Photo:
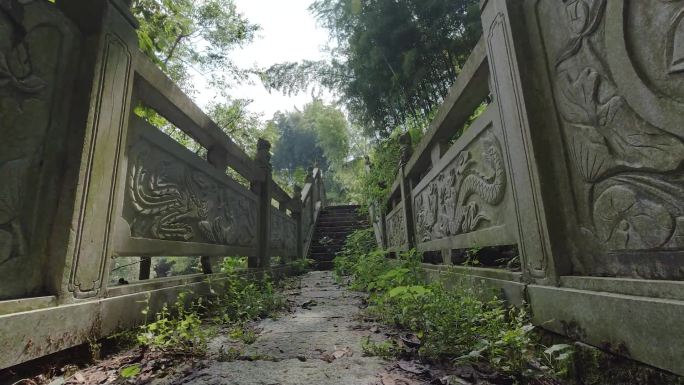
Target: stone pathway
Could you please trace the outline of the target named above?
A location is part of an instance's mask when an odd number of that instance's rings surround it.
[[[214,353],[204,368],[166,382],[168,384],[211,385],[360,385],[375,384],[387,362],[375,357],[362,357],[361,340],[372,334],[368,326],[357,319],[364,295],[350,292],[334,282],[331,272],[312,272],[303,277],[300,288],[292,290],[288,293],[291,300],[295,301],[297,310],[276,320],[265,319],[254,326],[259,331],[257,341],[243,349],[240,359],[229,362],[219,362],[217,352],[228,349],[232,341],[226,336],[219,336],[211,342],[210,349]]]

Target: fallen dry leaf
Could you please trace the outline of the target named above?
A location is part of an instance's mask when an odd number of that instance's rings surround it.
[[[397,366],[404,371],[415,374],[419,374],[419,375],[427,372],[428,368],[425,366],[418,363],[414,361],[402,361],[398,362]]]
[[[418,385],[421,383],[408,379],[404,378],[395,374],[390,373],[386,373],[381,375],[381,385]]]
[[[400,338],[408,348],[416,348],[420,347],[421,343],[420,339],[414,334],[408,334],[400,336]]]
[[[353,352],[350,347],[345,347],[344,349],[333,351],[332,355],[335,359],[339,359],[345,357],[345,356],[349,357],[353,357]]]
[[[84,383],[86,382],[84,376],[80,372],[76,372],[73,377],[77,382],[78,383]]]

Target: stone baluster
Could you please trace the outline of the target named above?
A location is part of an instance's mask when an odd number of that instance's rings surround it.
[[[269,248],[270,244],[271,207],[272,197],[271,187],[272,179],[272,169],[270,161],[271,157],[270,150],[272,145],[267,140],[260,138],[257,143],[257,151],[255,159],[259,167],[263,172],[264,176],[263,180],[251,183],[251,191],[255,193],[258,197],[257,241],[257,256],[249,258],[248,262],[249,268],[265,268],[270,266],[270,252]]]
[[[307,175],[305,179],[305,183],[310,185],[309,194],[309,198],[311,207],[310,218],[310,223],[314,224],[317,198],[316,193],[316,189],[314,177],[313,173],[314,171],[313,167],[309,167],[307,171]]]
[[[297,258],[303,258],[303,243],[304,239],[303,234],[307,229],[303,229],[302,214],[303,207],[302,196],[302,189],[299,185],[295,185],[292,199],[289,206],[292,214],[293,219],[296,221],[297,251]]]
[[[412,142],[410,134],[407,132],[400,136],[399,141],[401,146],[400,153],[399,170],[398,175],[400,179],[401,202],[404,211],[405,225],[405,241],[406,239],[408,249],[415,247],[414,226],[413,220],[411,190],[412,190],[410,182],[406,176],[406,167],[411,157],[413,151],[412,146]]]

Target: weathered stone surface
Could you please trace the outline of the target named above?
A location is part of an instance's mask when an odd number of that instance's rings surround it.
[[[272,207],[271,210],[271,224],[270,235],[271,251],[273,255],[279,255],[284,257],[295,256],[297,253],[297,224],[293,219],[284,213]]]
[[[684,314],[684,302],[678,301],[571,289],[530,285],[527,289],[530,304],[534,310],[534,322],[556,333],[567,335],[571,338],[583,341],[620,355],[622,355],[684,376],[684,368],[681,364],[684,360],[684,331],[680,321]]]
[[[63,91],[71,89],[75,73],[72,69],[74,56],[78,48],[79,35],[71,23],[52,6],[43,2],[24,2],[12,0],[0,2],[0,276],[0,300],[39,294],[43,291],[47,256],[62,257],[57,250],[48,250],[47,245],[59,198],[61,177],[60,169],[66,157],[68,106],[72,95]]]
[[[561,5],[546,1],[528,1],[527,16],[539,24],[539,39],[553,89],[562,135],[561,155],[567,159],[572,197],[575,205],[574,242],[578,248],[572,266],[575,273],[663,279],[684,277],[684,176],[682,169],[684,158],[684,124],[684,74],[681,70],[681,43],[684,39],[682,24],[684,5],[681,1],[638,1],[575,0]]]
[[[301,291],[293,293],[298,309],[293,313],[276,320],[265,320],[254,326],[261,330],[255,343],[245,347],[242,356],[256,358],[252,360],[239,360],[228,362],[209,361],[208,367],[188,375],[162,380],[158,384],[187,384],[191,385],[228,384],[242,385],[271,384],[293,385],[310,384],[341,385],[373,383],[386,364],[382,359],[362,356],[361,341],[372,332],[365,330],[355,330],[358,323],[354,318],[360,310],[361,296],[347,291],[333,282],[331,272],[313,272],[303,278]],[[212,348],[216,354],[221,347],[230,343],[224,336],[211,342]],[[348,349],[344,356],[333,360],[331,355],[336,351],[343,351]],[[316,300],[316,305],[304,310],[301,305]]]
[[[406,225],[404,211],[402,205],[397,205],[386,217],[386,222],[387,234],[388,248],[392,250],[398,250],[407,245],[406,232]]]
[[[504,150],[499,139],[499,124],[493,121],[495,106],[494,104],[471,126],[434,166],[414,189],[412,194],[418,249],[425,250],[458,249],[488,245],[513,244],[517,242],[514,235],[517,224],[513,214],[513,198],[509,187]]]
[[[170,138],[166,137],[155,128],[140,122],[134,126],[140,134],[132,134],[126,182],[126,192],[123,215],[130,227],[130,236],[140,238],[248,247],[256,245],[256,197],[246,189],[230,181],[228,177],[219,172],[208,172],[206,163],[197,159]]]

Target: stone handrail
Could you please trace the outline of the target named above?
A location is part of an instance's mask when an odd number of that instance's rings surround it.
[[[430,277],[442,276],[446,266],[466,283],[494,287],[512,304],[527,303],[537,326],[684,376],[684,324],[684,125],[684,50],[684,6],[681,1],[597,0],[591,1],[481,0],[483,35],[422,142],[414,149],[405,135],[398,176],[386,201],[373,206],[373,224],[380,244],[393,253],[415,247],[431,263],[422,265]],[[303,188],[290,197],[272,181],[269,142],[259,140],[253,160],[139,51],[135,20],[122,0],[76,0],[38,1],[0,0],[0,54],[8,64],[0,70],[0,139],[0,361],[3,369],[144,323],[143,310],[154,312],[189,288],[196,296],[211,293],[210,283],[226,278],[221,274],[208,274],[221,256],[247,255],[252,271],[285,272],[288,260],[305,256],[320,209],[326,205],[321,170],[312,169]],[[115,257],[146,257],[201,256],[205,274],[115,283],[109,275]],[[140,104],[155,111],[206,149],[206,159],[188,150],[134,112]],[[512,252],[506,266],[484,267],[456,264],[466,248]],[[229,167],[247,180],[240,184],[226,173]],[[469,119],[484,100],[483,110],[476,119]],[[282,256],[283,265],[272,266],[273,256]]]
[[[319,168],[314,168],[309,170],[304,187],[301,191],[302,213],[303,221],[304,225],[302,231],[303,238],[302,243],[302,255],[307,255],[310,247],[313,235],[320,210],[326,206],[325,189],[322,172]]]
[[[497,288],[510,303],[529,304],[535,325],[681,375],[684,374],[684,348],[677,336],[684,335],[680,320],[684,312],[684,125],[684,50],[684,4],[670,1],[604,0],[591,1],[480,0],[483,34],[421,142],[414,147],[408,135],[400,137],[402,148],[397,175],[384,202],[375,202],[370,209],[377,242],[391,254],[415,248],[424,257],[423,267],[430,276],[439,277],[447,268],[469,283]],[[482,258],[472,267],[472,255]]]
[[[319,211],[326,202],[321,170],[312,170],[303,192],[297,187],[292,197],[273,181],[270,160],[270,143],[259,139],[254,159],[243,150],[154,64],[139,50],[135,19],[121,0],[83,0],[31,1],[9,0],[0,2],[0,26],[7,34],[0,36],[0,56],[10,59],[12,68],[0,72],[0,98],[3,104],[0,151],[0,274],[4,276],[0,288],[0,369],[71,347],[144,322],[143,307],[152,313],[187,289],[198,295],[209,294],[211,282],[226,279],[217,269],[218,261],[225,256],[247,256],[249,270],[279,274],[285,273],[294,259],[304,258]],[[204,274],[150,279],[151,257],[200,257]],[[201,145],[203,157],[187,149],[144,118],[151,110]],[[137,258],[140,280],[109,277],[116,258]],[[272,257],[280,257],[281,264],[271,264]],[[235,171],[243,182],[232,179]]]

